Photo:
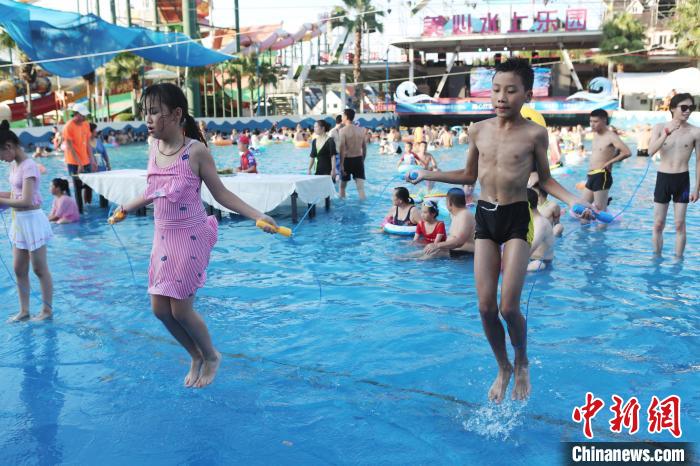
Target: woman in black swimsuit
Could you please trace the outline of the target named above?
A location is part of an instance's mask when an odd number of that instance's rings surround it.
[[[404,187],[398,187],[394,189],[392,198],[393,204],[386,217],[386,222],[399,226],[415,226],[420,220],[420,214],[419,209],[415,208],[413,199],[410,197],[408,189]]]
[[[334,139],[327,134],[331,126],[324,120],[317,120],[314,126],[314,132],[316,136],[311,143],[310,161],[308,170],[308,174],[311,174],[315,162],[316,164],[315,175],[330,175],[335,183],[336,171],[336,165],[335,160],[337,155],[337,151],[335,146]]]

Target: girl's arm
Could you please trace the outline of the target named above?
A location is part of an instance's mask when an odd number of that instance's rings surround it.
[[[444,236],[442,233],[438,233],[435,238],[434,243],[439,243],[443,241]]]
[[[120,209],[127,213],[131,211],[138,210],[152,203],[153,201],[145,198],[144,195],[142,195],[135,198],[120,206]]]
[[[314,164],[314,158],[312,157],[311,156],[309,160],[310,160],[307,173],[310,175]]]
[[[8,207],[24,209],[32,207],[35,207],[33,200],[34,186],[36,182],[36,177],[28,177],[23,180],[22,195],[22,199],[14,199],[7,197],[0,197],[0,204]]]
[[[194,143],[191,152],[191,156],[194,156],[197,166],[199,175],[217,202],[226,208],[252,220],[261,220],[273,226],[274,230],[270,230],[271,233],[277,228],[276,222],[270,217],[259,211],[246,203],[224,186],[216,171],[216,167],[212,156],[203,144],[199,143]]]

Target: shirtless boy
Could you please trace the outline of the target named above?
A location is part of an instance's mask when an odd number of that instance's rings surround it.
[[[609,117],[606,111],[602,109],[596,109],[590,113],[590,124],[593,135],[592,151],[589,163],[589,169],[583,197],[589,202],[592,202],[599,211],[606,211],[608,204],[608,194],[613,182],[612,175],[613,164],[629,157],[631,152],[628,146],[624,144],[618,135],[608,127]]]
[[[342,177],[340,185],[339,194],[340,198],[345,198],[346,194],[346,186],[352,177],[355,181],[360,200],[365,200],[364,183],[365,179],[364,160],[366,156],[367,147],[364,129],[353,124],[355,115],[355,111],[351,109],[344,109],[342,116],[342,122],[343,126],[339,131],[340,139],[339,143],[340,161]]]
[[[572,206],[577,203],[590,207],[585,201],[579,200],[551,177],[547,155],[548,139],[546,128],[522,118],[520,111],[523,104],[531,99],[534,74],[527,60],[509,59],[497,65],[492,84],[491,100],[497,117],[474,124],[469,131],[470,140],[465,169],[443,172],[420,171],[414,183],[424,179],[463,185],[481,182],[481,194],[476,213],[474,273],[482,325],[499,367],[497,376],[488,393],[489,399],[499,403],[503,400],[513,372],[516,378],[511,398],[521,400],[528,397],[531,389],[528,366],[525,319],[520,311],[520,297],[528,265],[533,231],[531,214],[527,201],[527,180],[534,165],[539,175],[540,185],[552,195]],[[506,349],[504,328],[499,318],[499,311],[506,322],[515,355],[514,367],[510,363]],[[500,307],[497,298],[499,276],[503,263],[503,273]],[[583,216],[590,217],[591,213],[587,208]],[[499,249],[504,244],[503,257]]]
[[[532,214],[534,230],[534,237],[531,245],[530,260],[527,269],[528,272],[536,272],[544,270],[549,267],[554,257],[554,243],[555,239],[552,225],[548,219],[539,212],[538,207],[538,201],[540,197],[537,191],[533,189],[528,189],[528,201]]]
[[[649,155],[653,156],[659,150],[661,154],[661,162],[658,170],[654,198],[654,223],[652,240],[655,254],[660,255],[663,247],[663,234],[670,200],[674,202],[674,220],[676,232],[675,254],[678,258],[683,256],[686,240],[686,214],[688,202],[697,202],[700,185],[700,129],[688,123],[689,116],[696,108],[693,98],[690,94],[683,93],[674,95],[670,102],[671,122],[656,125],[653,129],[652,139],[649,145]],[[689,163],[694,148],[696,153],[696,179],[692,191],[690,186]]]

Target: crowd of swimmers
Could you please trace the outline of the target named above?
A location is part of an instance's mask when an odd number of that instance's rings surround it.
[[[406,142],[402,161],[416,162],[409,183],[440,182],[457,185],[445,193],[445,207],[452,221],[449,230],[440,218],[440,205],[426,195],[419,209],[405,186],[395,188],[386,220],[397,225],[416,225],[413,240],[424,245],[418,257],[472,257],[479,313],[498,368],[487,398],[496,402],[502,401],[513,376],[512,399],[523,400],[531,394],[526,322],[519,306],[526,272],[548,267],[554,256],[554,237],[561,234],[562,209],[547,197],[552,196],[566,204],[565,212],[578,210],[581,221],[588,222],[609,207],[614,165],[632,154],[611,126],[605,110],[596,110],[589,115],[593,140],[586,182],[580,195],[571,193],[551,177],[548,130],[520,115],[522,106],[532,98],[534,73],[527,60],[512,58],[498,64],[492,82],[491,100],[496,115],[459,132],[468,138],[465,167],[447,172],[427,162],[427,147],[413,151],[415,143],[429,145],[441,138],[421,128],[423,140]],[[187,101],[181,89],[169,83],[147,87],[142,98],[150,139],[148,154],[148,186],[143,194],[119,207],[112,219],[122,221],[129,213],[153,203],[155,224],[148,287],[154,314],[192,358],[185,380],[186,387],[204,387],[213,381],[222,358],[213,344],[204,320],[193,309],[196,291],[204,285],[210,253],[217,239],[217,220],[205,214],[199,191],[204,182],[218,203],[253,220],[270,234],[278,230],[274,220],[227,190],[219,178],[207,142],[187,110]],[[29,265],[40,280],[43,305],[36,319],[45,320],[52,317],[53,284],[47,261],[47,246],[53,235],[49,221],[64,222],[75,217],[75,206],[68,201],[70,189],[66,180],[54,179],[51,186],[55,201],[49,218],[41,211],[40,172],[36,162],[24,152],[6,120],[0,124],[0,160],[10,164],[9,192],[0,192],[0,208],[13,208],[10,236],[20,307],[12,322],[29,319]],[[685,219],[688,203],[698,201],[700,186],[700,159],[693,184],[690,180],[689,163],[692,153],[700,151],[700,129],[687,122],[696,105],[691,94],[678,93],[668,102],[672,120],[652,127],[647,152],[661,155],[654,193],[653,252],[662,254],[662,234],[671,201],[676,229],[675,255],[681,258],[686,244]],[[348,181],[355,179],[360,199],[364,199],[364,169],[368,140],[367,131],[354,124],[354,111],[346,109],[332,128],[325,121],[316,123],[311,151],[316,173],[341,176],[340,194],[343,198]],[[95,168],[84,116],[78,110],[64,130],[69,173],[75,175]],[[236,139],[240,151],[249,150],[252,141],[245,134]],[[515,358],[511,364],[505,338],[509,336]],[[472,190],[478,181],[481,189],[477,200]]]

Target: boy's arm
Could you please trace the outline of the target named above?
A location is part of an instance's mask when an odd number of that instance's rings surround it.
[[[699,194],[700,190],[700,128],[695,131],[695,146],[696,168],[696,182],[694,190],[690,194],[690,202],[696,202],[700,196]]]
[[[537,226],[535,223],[534,231],[534,235],[533,240],[530,247],[530,254],[531,254],[540,246],[544,239],[544,232],[542,228],[537,228]]]
[[[548,135],[546,129],[542,128],[538,128],[535,138],[535,161],[540,185],[551,195],[571,206],[577,203],[589,208],[593,208],[588,202],[577,198],[562,186],[554,179],[551,176],[547,154],[548,142]],[[589,213],[583,215],[588,218]]]
[[[613,133],[611,134],[612,139],[611,144],[620,152],[617,156],[607,162],[603,167],[604,168],[608,167],[631,156],[631,151],[627,145],[623,142],[617,134]]]
[[[673,120],[665,124],[659,124],[654,127],[652,137],[648,148],[649,156],[652,156],[661,149],[668,136],[680,127],[680,123]]]
[[[467,161],[464,169],[449,171],[437,172],[422,170],[418,171],[418,177],[414,180],[408,180],[414,184],[422,180],[446,182],[451,184],[464,185],[466,184],[471,185],[477,181],[478,175],[478,162],[479,152],[475,142],[475,137],[476,127],[473,127],[469,134],[470,142],[467,151]]]
[[[344,162],[346,154],[345,145],[345,133],[342,129],[338,131],[339,137],[339,146],[338,151],[340,155],[340,164],[341,172],[344,171]]]

